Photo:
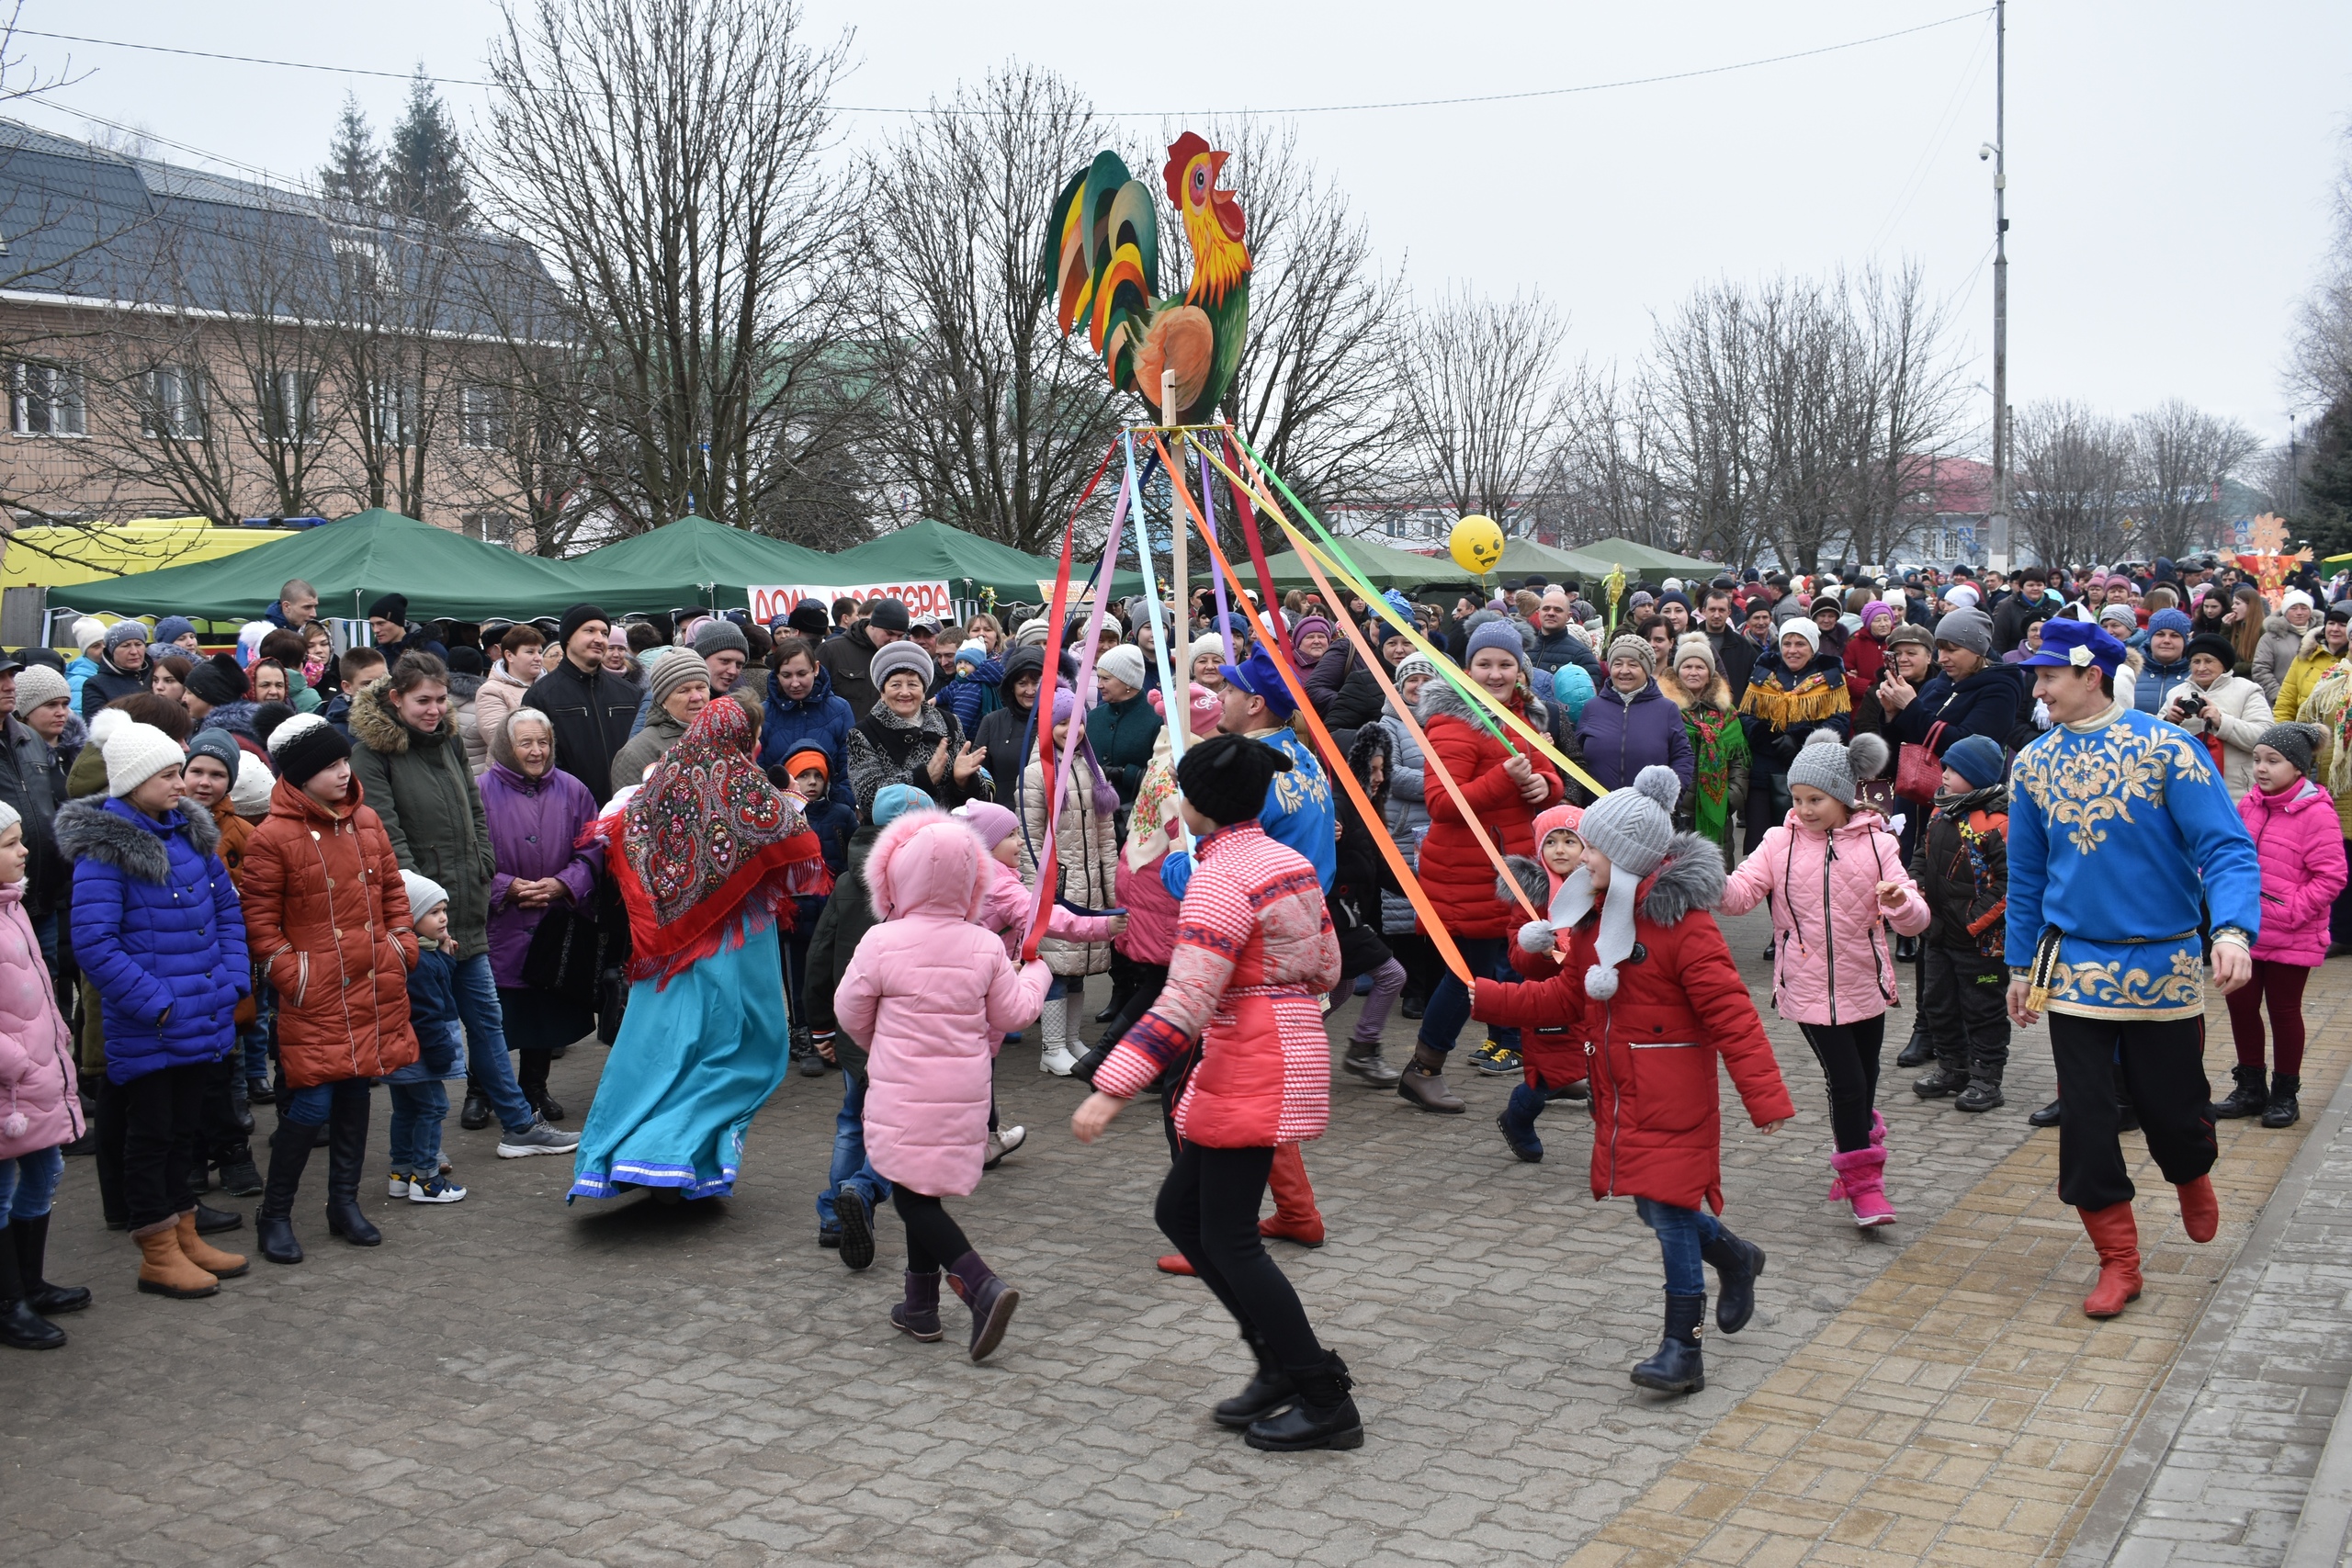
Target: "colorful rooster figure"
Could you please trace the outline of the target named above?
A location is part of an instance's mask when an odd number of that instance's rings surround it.
[[[1189,130],[1171,145],[1163,173],[1169,197],[1181,214],[1194,263],[1193,278],[1182,295],[1157,299],[1158,219],[1153,196],[1114,152],[1105,151],[1070,179],[1054,204],[1047,234],[1048,254],[1059,278],[1058,321],[1065,337],[1085,317],[1091,346],[1102,358],[1114,386],[1139,396],[1159,414],[1163,371],[1174,372],[1178,423],[1206,422],[1235,378],[1245,336],[1251,258],[1243,239],[1246,221],[1237,198],[1216,183],[1228,156]]]

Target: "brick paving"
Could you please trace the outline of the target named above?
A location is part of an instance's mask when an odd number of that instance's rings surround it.
[[[365,1251],[329,1239],[309,1190],[296,1217],[311,1260],[291,1270],[262,1263],[208,1303],[173,1303],[132,1293],[133,1249],[100,1227],[88,1161],[68,1162],[51,1272],[99,1292],[62,1353],[0,1357],[0,1494],[10,1499],[11,1556],[55,1566],[145,1562],[581,1563],[1433,1562],[1550,1566],[1679,1486],[1677,1541],[1694,1517],[1688,1461],[1826,1373],[1810,1359],[1876,1348],[1850,1310],[1887,1311],[1889,1270],[1912,1237],[1977,1234],[1976,1250],[2030,1203],[2031,1165],[2010,1172],[2007,1213],[1955,1217],[1952,1204],[2030,1145],[2022,1114],[2051,1093],[2046,1052],[2023,1044],[2005,1111],[1975,1118],[1917,1100],[1891,1063],[1908,1012],[1889,1029],[1893,1230],[1861,1234],[1825,1202],[1827,1117],[1817,1068],[1794,1032],[1767,1019],[1801,1113],[1772,1139],[1755,1135],[1726,1096],[1728,1220],[1771,1253],[1756,1322],[1736,1339],[1709,1339],[1709,1389],[1679,1403],[1639,1393],[1623,1374],[1657,1344],[1661,1285],[1655,1243],[1624,1201],[1595,1206],[1586,1194],[1587,1117],[1564,1104],[1543,1118],[1546,1164],[1513,1162],[1490,1124],[1509,1081],[1456,1074],[1469,1114],[1433,1118],[1351,1082],[1335,1082],[1333,1132],[1307,1153],[1332,1232],[1322,1250],[1279,1249],[1323,1333],[1356,1371],[1369,1441],[1353,1455],[1261,1456],[1207,1421],[1206,1405],[1239,1386],[1241,1347],[1195,1284],[1156,1274],[1149,1206],[1166,1159],[1154,1118],[1135,1111],[1089,1150],[1066,1133],[1080,1087],[1040,1077],[1024,1050],[1000,1062],[1000,1101],[1032,1140],[956,1212],[1025,1301],[1004,1350],[975,1369],[954,1344],[912,1346],[888,1327],[903,1241],[887,1216],[875,1269],[853,1276],[814,1246],[811,1199],[825,1165],[839,1080],[790,1078],[754,1126],[737,1198],[667,1210],[640,1201],[563,1208],[569,1161],[491,1159],[492,1133],[447,1134],[471,1198],[442,1209],[381,1196],[382,1108],[365,1200],[388,1240]],[[2165,1290],[2105,1343],[2160,1360],[2160,1326],[2188,1293]],[[553,1087],[579,1122],[604,1054],[591,1045],[558,1063]],[[1860,1440],[1891,1443],[1914,1417],[1857,1406],[1837,1419]],[[1724,923],[1762,1001],[1764,922],[1754,915]],[[2097,1407],[2101,1441],[2122,1418],[2073,1382],[2054,1399]],[[1943,1359],[1924,1354],[1905,1382],[1934,1395]],[[1832,1478],[1790,1492],[1823,1508]],[[2042,1251],[2069,1245],[2044,1216]],[[2028,1356],[2012,1375],[2053,1381]]]

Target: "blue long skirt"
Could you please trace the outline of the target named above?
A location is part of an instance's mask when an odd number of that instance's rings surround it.
[[[567,1198],[607,1198],[630,1186],[679,1189],[687,1199],[731,1194],[749,1123],[788,1073],[789,1028],[782,990],[779,938],[768,925],[695,963],[659,989],[651,979],[632,986],[623,1021],[594,1095],[576,1155],[575,1179]]]

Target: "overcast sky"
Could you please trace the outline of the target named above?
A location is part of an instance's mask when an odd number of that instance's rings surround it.
[[[1568,312],[1572,353],[1630,362],[1645,350],[1652,321],[1702,280],[1920,261],[1962,322],[1961,346],[1989,389],[1991,178],[1975,150],[1994,133],[1993,32],[1989,11],[1893,39],[1702,78],[1502,103],[1299,114],[1303,145],[1352,193],[1385,254],[1426,290],[1457,280],[1497,294],[1536,288]],[[2283,439],[2290,412],[2278,372],[2292,313],[2329,232],[2327,196],[2352,115],[2352,4],[2303,0],[2227,7],[2168,0],[2103,6],[2018,0],[2008,25],[2011,402],[2066,395],[2122,413],[2177,394]],[[894,0],[888,6],[808,0],[814,34],[854,33],[842,104],[918,107],[1002,61],[1025,60],[1069,74],[1106,110],[1159,111],[1297,107],[1537,91],[1706,69],[1860,39],[1953,17],[1966,0],[1826,0],[1779,7],[1690,0],[1669,6],[1465,0],[1126,7],[1050,0]],[[343,94],[356,90],[380,129],[398,113],[401,83],[20,38],[30,64],[89,73],[46,102],[7,111],[70,133],[93,116],[144,128],[173,160],[301,175],[320,163]],[[25,28],[343,66],[475,78],[498,10],[482,0],[414,0],[373,7],[256,0],[197,9],[159,0],[27,0]],[[852,112],[841,123],[847,148],[889,134],[897,117]],[[480,89],[445,89],[463,122],[479,115]]]

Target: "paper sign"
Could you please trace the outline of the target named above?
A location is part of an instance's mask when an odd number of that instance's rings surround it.
[[[751,615],[763,626],[788,614],[803,601],[815,601],[829,611],[834,599],[848,597],[865,601],[879,597],[897,598],[906,604],[910,616],[931,615],[944,619],[954,619],[955,608],[944,580],[905,582],[876,582],[840,585],[811,584],[749,586],[746,590]]]

